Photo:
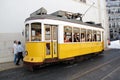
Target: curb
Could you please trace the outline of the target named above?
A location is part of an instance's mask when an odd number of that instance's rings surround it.
[[[20,61],[21,64],[18,66],[16,65],[12,62],[7,62],[3,63],[0,63],[0,71],[6,70],[10,69],[23,67],[23,65]]]

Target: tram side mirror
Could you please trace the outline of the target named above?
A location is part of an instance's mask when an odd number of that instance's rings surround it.
[[[22,32],[22,36],[24,36],[24,29]]]

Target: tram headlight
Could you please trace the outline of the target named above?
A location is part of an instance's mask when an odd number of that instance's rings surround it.
[[[31,61],[33,61],[33,58],[31,58]]]

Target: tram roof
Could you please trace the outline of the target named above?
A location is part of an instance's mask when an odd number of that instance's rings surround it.
[[[103,27],[99,25],[95,24],[90,24],[88,21],[88,23],[80,21],[81,20],[69,19],[62,17],[60,17],[52,15],[48,14],[50,15],[47,14],[45,15],[39,15],[31,16],[24,21],[26,21],[40,19],[48,19],[57,20],[69,22],[74,23],[85,25],[92,26],[93,27],[102,28],[103,30]]]

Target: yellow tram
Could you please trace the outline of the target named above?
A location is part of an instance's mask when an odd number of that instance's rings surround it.
[[[104,30],[100,25],[85,23],[79,20],[69,18],[63,17],[67,14],[66,13],[65,11],[59,11],[52,14],[46,14],[45,10],[44,12],[39,13],[41,14],[36,13],[36,15],[32,15],[28,18],[26,19],[25,24],[25,38],[26,42],[25,45],[26,51],[26,55],[24,58],[24,64],[32,67],[36,65],[40,65],[48,63],[56,62],[60,61],[64,61],[76,58],[81,56],[95,53],[97,54],[103,51],[104,49]],[[69,17],[71,16],[70,14]],[[58,14],[59,13],[61,14]]]

